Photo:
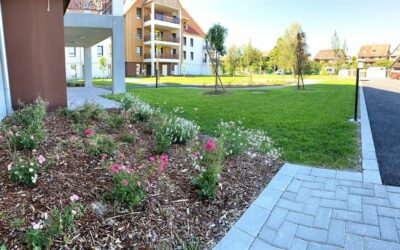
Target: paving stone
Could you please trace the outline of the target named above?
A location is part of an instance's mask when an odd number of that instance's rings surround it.
[[[379,220],[380,229],[381,235],[381,239],[390,241],[399,242],[399,238],[398,236],[395,222],[393,218],[380,217]]]
[[[362,143],[361,148],[362,146],[362,150],[371,151],[375,151],[376,149],[374,145],[375,144],[369,143]]]
[[[231,250],[240,250],[249,249],[254,241],[254,237],[251,236],[247,234],[235,227],[233,227],[218,244],[215,249],[219,249],[223,250],[227,249]]]
[[[337,171],[336,170],[326,169],[317,168],[313,168],[310,173],[310,175],[322,177],[333,178],[337,177],[336,176]]]
[[[368,170],[380,171],[379,170],[379,166],[376,160],[370,160],[364,159],[362,164],[363,168],[363,169]]]
[[[389,201],[388,199],[372,197],[363,196],[362,198],[362,202],[365,204],[369,204],[379,206],[385,206],[389,207],[390,206]]]
[[[348,198],[348,208],[350,211],[361,212],[362,206],[362,200],[361,196],[357,195],[349,195]]]
[[[400,208],[400,194],[398,193],[388,193],[390,203],[391,207],[396,208]]]
[[[308,181],[313,182],[315,180],[315,176],[306,175],[302,174],[299,174],[295,176],[295,179],[304,181]]]
[[[297,172],[297,174],[300,174],[309,175],[312,169],[312,167],[301,166],[301,168],[300,166]]]
[[[345,239],[345,222],[343,221],[336,220],[332,220],[329,227],[327,239],[327,243],[330,245],[338,246],[340,247],[344,247]]]
[[[238,228],[250,235],[256,237],[258,234],[260,230],[267,220],[269,215],[270,215],[270,211],[263,208],[252,205],[246,211],[243,215],[235,225]]]
[[[362,153],[362,157],[363,159],[372,160],[377,160],[377,159],[375,151],[371,151],[363,150]]]
[[[280,199],[278,203],[277,202],[277,206],[285,209],[293,211],[302,212],[303,210],[304,204],[302,203],[295,202],[283,199]]]
[[[297,238],[295,238],[292,244],[291,249],[296,250],[306,250],[307,248],[308,242],[304,240]]]
[[[363,204],[362,208],[362,212],[363,222],[365,224],[375,225],[378,226],[379,224],[377,212],[376,206],[372,205]]]
[[[377,184],[374,184],[374,188],[375,196],[379,198],[388,198],[388,196],[385,186]]]
[[[396,218],[394,219],[396,224],[397,229],[400,229],[400,219]]]
[[[280,169],[279,173],[282,174],[290,176],[292,176],[292,177],[296,175],[298,171],[299,167],[298,165],[288,164],[286,164]]]
[[[376,238],[380,238],[380,234],[379,227],[371,225],[361,224],[359,223],[347,222],[347,232],[353,234],[364,236]]]
[[[350,187],[349,190],[349,194],[353,194],[367,196],[375,196],[375,194],[373,190],[361,188]]]
[[[273,245],[283,248],[287,249],[291,246],[298,227],[298,225],[287,221],[285,221],[280,228],[277,233],[273,241]]]
[[[366,182],[378,184],[382,184],[381,176],[380,175],[379,171],[369,170],[364,170],[363,173],[363,181]]]
[[[310,250],[337,250],[342,249],[337,247],[326,245],[324,245],[316,243],[310,242],[307,249]]]
[[[362,182],[362,188],[367,189],[373,190],[374,188],[375,183],[374,185],[374,183],[364,182]]]
[[[325,199],[321,199],[320,204],[320,206],[324,207],[340,209],[345,209],[347,208],[347,204],[346,201],[337,200]]]
[[[369,238],[365,238],[364,243],[364,249],[367,250],[378,250],[376,249],[383,250],[396,250],[400,249],[400,245],[396,243],[385,241],[374,239]]]
[[[353,181],[362,181],[362,174],[360,173],[352,172],[342,171],[338,171],[336,177],[337,179]]]
[[[272,212],[265,225],[272,229],[278,230],[280,226],[281,226],[287,215],[289,211],[288,210],[277,207],[272,211]]]
[[[400,218],[400,209],[391,208],[385,207],[377,207],[377,211],[379,216],[382,216],[396,218]]]
[[[293,178],[294,177],[282,174],[280,174],[278,173],[270,182],[268,185],[268,188],[274,189],[280,191],[285,191],[292,180]]]
[[[287,189],[287,191],[288,191],[296,193],[298,192],[302,184],[302,181],[295,179],[289,184],[289,185]]]
[[[348,250],[363,250],[363,237],[357,235],[347,234],[346,233],[345,245],[345,249]]]
[[[340,200],[347,201],[348,197],[348,187],[342,186],[337,186],[335,197],[335,200]]]
[[[304,214],[313,215],[315,215],[316,214],[319,207],[320,199],[318,198],[310,198],[308,199],[303,211]]]
[[[300,213],[296,212],[289,212],[288,216],[286,217],[286,221],[287,220],[294,223],[307,226],[312,226],[314,221],[314,217],[313,216]]]
[[[327,235],[327,231],[325,230],[308,227],[307,227],[300,225],[299,226],[296,233],[296,237],[298,237],[305,240],[317,242],[321,243],[325,243]]]
[[[337,179],[329,178],[325,177],[317,176],[314,181],[317,182],[325,184],[326,183],[330,181],[331,180],[335,180]]]
[[[328,191],[336,191],[337,187],[337,183],[338,183],[336,179],[329,179],[325,184],[325,190]]]
[[[266,209],[272,211],[276,204],[280,198],[283,192],[272,189],[268,187],[259,195],[259,196],[253,204]]]
[[[385,186],[387,191],[389,192],[396,193],[400,193],[400,187],[389,186]]]
[[[334,209],[332,213],[332,218],[340,220],[356,222],[362,222],[362,217],[361,213],[344,210],[340,210]]]
[[[319,228],[328,229],[332,212],[332,210],[333,209],[320,207],[317,212],[314,222],[313,226]]]
[[[312,190],[311,192],[311,196],[314,197],[324,198],[329,199],[334,199],[335,195],[335,192],[330,191],[316,190]]]
[[[324,184],[319,182],[315,182],[303,181],[302,186],[302,187],[312,189],[322,189],[324,188]]]
[[[357,181],[352,181],[342,180],[338,180],[338,185],[350,187],[356,187],[361,188],[362,186],[361,182]]]
[[[272,244],[273,240],[275,237],[277,232],[274,230],[270,228],[266,225],[264,225],[259,234],[258,237],[259,238],[268,243]]]
[[[293,192],[285,192],[282,194],[282,198],[292,201],[295,201],[296,197],[297,194]]]
[[[303,203],[308,200],[311,194],[311,192],[312,190],[308,188],[301,187],[298,192],[295,200],[298,202],[302,202]]]
[[[256,239],[252,245],[250,249],[253,250],[278,250],[280,249],[267,243],[261,240],[257,239]],[[227,250],[229,250],[228,248]]]

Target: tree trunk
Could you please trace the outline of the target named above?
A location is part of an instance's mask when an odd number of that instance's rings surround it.
[[[215,74],[215,93],[217,93],[218,77],[217,78],[218,72],[218,54],[216,50],[215,54],[215,58],[216,62],[215,71],[216,71]]]

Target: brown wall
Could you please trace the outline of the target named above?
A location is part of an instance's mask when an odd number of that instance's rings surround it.
[[[31,102],[39,96],[50,102],[50,108],[62,106],[66,106],[67,102],[66,91],[66,77],[65,66],[64,43],[63,0],[54,0],[50,1],[50,12],[47,11],[48,0],[1,0],[3,15],[4,29],[12,101],[14,106],[18,103],[18,99],[24,102]]]
[[[143,46],[144,32],[143,27],[143,23],[144,9],[142,9],[142,19],[137,19],[137,8],[142,6],[141,1],[137,1],[125,14],[124,19],[125,24],[124,28],[125,40],[125,56],[126,62],[143,62],[143,56],[137,56],[136,51],[137,46]],[[142,28],[142,39],[140,40],[136,39],[136,34],[137,28]],[[143,48],[142,51],[143,53]]]

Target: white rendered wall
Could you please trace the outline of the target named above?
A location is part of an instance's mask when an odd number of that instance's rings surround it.
[[[187,41],[186,45],[183,46],[183,51],[186,51],[186,59],[183,59],[183,62],[181,70],[181,75],[211,75],[211,72],[209,62],[209,58],[207,58],[207,63],[204,63],[203,60],[205,57],[206,51],[202,48],[205,46],[205,42],[203,38],[197,36],[193,36],[185,34],[182,36],[186,37]],[[191,38],[195,40],[192,48],[191,46]],[[191,60],[191,52],[193,52],[195,57]]]

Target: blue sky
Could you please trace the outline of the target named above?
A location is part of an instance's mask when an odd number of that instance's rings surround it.
[[[239,0],[181,0],[184,6],[206,32],[213,23],[220,23],[229,29],[227,45],[234,44],[240,45],[251,41],[258,48],[264,50],[272,49],[276,41],[293,22],[299,22],[306,33],[310,51],[313,55],[321,49],[327,49],[331,47],[331,37],[336,29],[341,40],[346,39],[349,49],[349,54],[356,55],[361,45],[366,44],[376,44],[387,43],[391,44],[392,48],[400,44],[400,0]]]

